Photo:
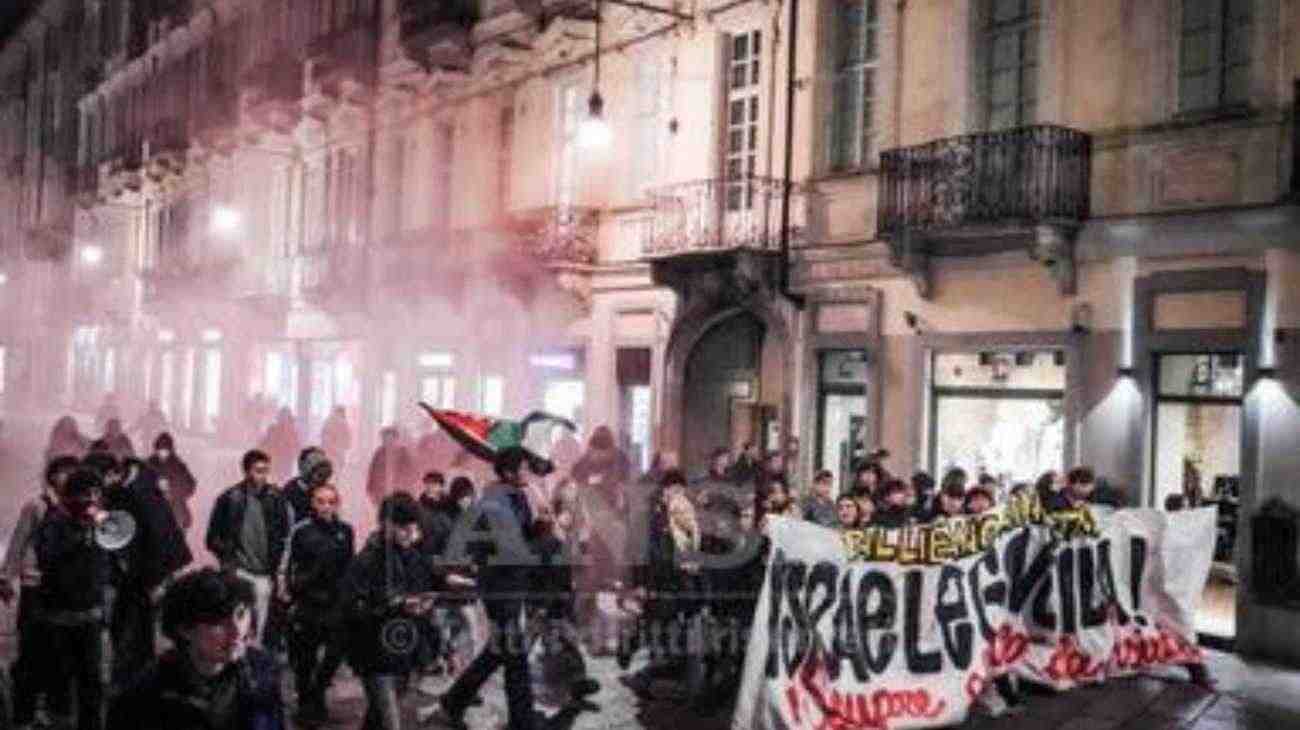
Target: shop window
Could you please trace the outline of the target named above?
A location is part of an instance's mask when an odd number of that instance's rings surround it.
[[[930,413],[930,449],[932,469],[937,478],[950,468],[961,467],[972,476],[989,472],[1006,486],[1019,481],[1031,482],[1042,472],[1063,468],[1065,425],[1064,420],[1065,357],[1060,350],[1045,351],[993,351],[977,353],[936,353],[932,359]]]
[[[1177,505],[1214,507],[1218,511],[1213,566],[1196,619],[1197,631],[1224,639],[1235,635],[1236,574],[1234,548],[1237,536],[1242,433],[1242,404],[1245,358],[1238,353],[1203,353],[1195,354],[1165,354],[1157,357],[1152,506],[1172,508]]]
[[[867,390],[867,353],[862,350],[830,350],[819,353],[818,414],[816,469],[828,469],[838,476],[837,489],[848,483],[855,462],[865,455],[866,442]]]
[[[630,460],[642,470],[647,469],[652,455],[652,421],[653,393],[651,387],[651,348],[629,347],[616,350],[616,375],[619,389],[621,422],[618,437]]]

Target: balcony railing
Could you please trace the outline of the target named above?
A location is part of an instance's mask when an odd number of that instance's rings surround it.
[[[1039,125],[1003,131],[946,138],[911,147],[889,150],[881,153],[881,181],[878,211],[879,235],[890,238],[909,230],[941,235],[946,231],[957,233],[986,226],[1001,227],[1051,222],[1078,223],[1089,216],[1091,139],[1086,133],[1054,125]]]
[[[556,206],[526,211],[512,215],[507,222],[507,227],[516,238],[523,251],[547,265],[559,265],[570,264],[583,265],[595,263],[597,252],[597,240],[600,218],[598,209],[576,206]]]
[[[710,179],[669,185],[652,191],[654,214],[643,239],[642,252],[645,257],[661,257],[722,251],[742,248],[765,251],[778,251],[781,244],[781,228],[785,181],[768,178],[750,177],[736,180]],[[801,237],[803,228],[798,222],[802,216],[794,215],[797,201],[792,199],[790,224],[792,240]]]

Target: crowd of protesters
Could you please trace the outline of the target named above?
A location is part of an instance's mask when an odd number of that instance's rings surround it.
[[[343,484],[338,466],[353,444],[342,412],[332,414],[319,446],[299,447],[291,416],[281,413],[238,464],[241,480],[217,494],[202,540],[215,565],[198,568],[184,536],[194,521],[187,504],[199,487],[169,433],[149,433],[166,422],[145,414],[153,453],[138,460],[115,412],[105,408],[101,439],[88,440],[71,417],[59,419],[50,436],[44,482],[22,508],[4,562],[0,598],[18,600],[19,652],[14,670],[15,726],[25,729],[44,714],[78,728],[285,728],[280,673],[289,671],[297,721],[304,726],[329,721],[328,690],[344,664],[361,680],[366,697],[365,728],[393,730],[402,726],[401,700],[410,686],[432,695],[435,676],[456,679],[448,690],[418,713],[422,721],[460,729],[490,675],[502,668],[511,730],[536,728],[530,649],[541,646],[543,680],[568,703],[580,703],[601,688],[587,673],[585,656],[614,655],[626,685],[645,698],[676,682],[696,711],[711,712],[740,684],[745,644],[766,564],[765,522],[772,516],[802,519],[832,528],[901,527],[987,511],[1013,493],[1035,489],[1048,510],[1087,504],[1121,505],[1120,493],[1083,467],[1017,485],[951,468],[938,483],[925,472],[898,479],[883,467],[884,451],[866,457],[843,486],[827,470],[797,484],[798,440],[768,454],[749,443],[735,453],[718,448],[698,477],[684,473],[675,453],[660,453],[640,476],[607,427],[594,428],[585,446],[566,433],[555,441],[543,470],[524,448],[504,448],[490,465],[477,463],[432,426],[411,448],[396,428],[385,429],[360,485]],[[375,532],[359,536],[340,510],[343,493],[362,489],[375,510]],[[1017,690],[1007,681],[997,683],[998,697],[1015,706]],[[633,658],[645,651],[644,667],[630,674]]]

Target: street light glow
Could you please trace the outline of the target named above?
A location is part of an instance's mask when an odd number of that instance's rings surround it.
[[[89,245],[82,248],[80,254],[81,262],[87,265],[94,266],[99,264],[103,261],[104,251],[99,245]]]
[[[583,121],[579,129],[579,145],[587,149],[602,149],[608,147],[612,140],[612,133],[603,116],[603,99],[599,92],[595,90],[589,100],[589,117]]]
[[[227,206],[217,206],[212,210],[211,224],[214,231],[218,233],[227,234],[232,234],[238,232],[241,222],[241,216],[239,212]]]
[[[8,276],[6,272],[0,272],[0,285],[7,284],[8,280]]]
[[[157,337],[159,342],[164,343],[170,343],[175,341],[176,337],[175,332],[169,329],[164,329],[159,331]]]

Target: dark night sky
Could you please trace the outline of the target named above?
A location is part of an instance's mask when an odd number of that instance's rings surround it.
[[[7,41],[22,19],[30,9],[36,5],[39,0],[0,0],[0,45]]]

